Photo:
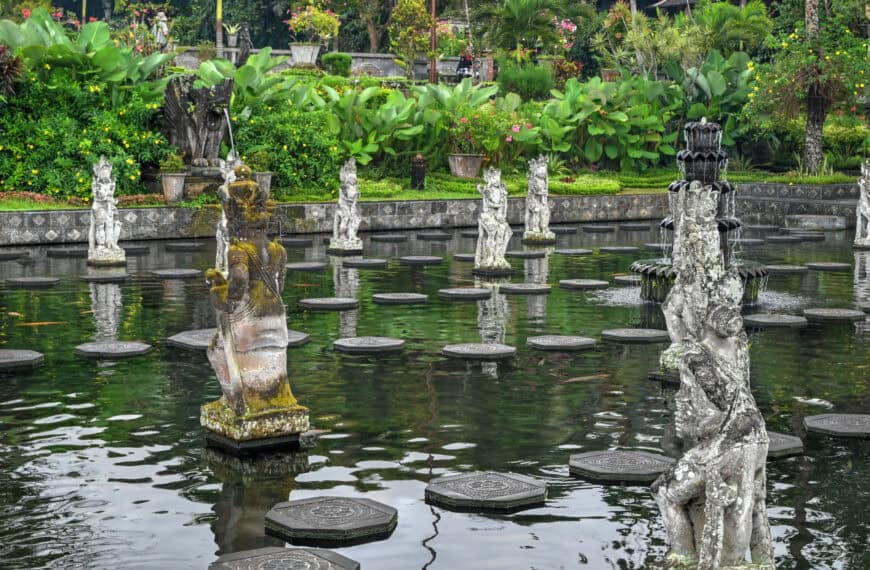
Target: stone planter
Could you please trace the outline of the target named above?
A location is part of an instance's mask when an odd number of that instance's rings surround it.
[[[227,42],[227,46],[233,48],[237,47],[238,41],[238,34],[229,34],[226,36]]]
[[[447,154],[448,161],[451,173],[454,176],[464,178],[478,178],[481,169],[484,156],[479,154]]]
[[[603,81],[608,82],[612,82],[617,80],[620,76],[619,70],[615,69],[601,69],[600,74]]]
[[[270,192],[271,184],[273,173],[269,171],[264,172],[254,172],[253,175],[254,179],[258,185],[262,190],[266,192]]]
[[[161,180],[165,202],[170,204],[180,201],[183,197],[184,185],[187,173],[161,173]]]
[[[320,49],[320,44],[306,43],[291,43],[290,46],[294,66],[305,65],[315,65]]]

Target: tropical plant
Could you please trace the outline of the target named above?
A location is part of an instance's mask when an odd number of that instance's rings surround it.
[[[430,32],[433,22],[423,0],[400,0],[392,13],[390,24],[388,28],[389,33],[391,50],[396,54],[399,63],[405,68],[407,77],[413,79],[415,71],[415,63],[419,55],[434,56],[430,51]]]
[[[324,8],[319,2],[313,0],[305,6],[297,6],[290,10],[291,17],[285,21],[291,33],[298,39],[305,39],[317,43],[330,39],[338,34],[340,26],[340,20],[338,15],[328,8]]]
[[[545,99],[549,97],[550,90],[554,87],[554,80],[550,70],[542,66],[516,64],[512,62],[504,62],[499,68],[497,81],[501,91],[515,93],[524,99]]]
[[[177,153],[173,152],[174,153],[168,153],[164,158],[159,161],[159,165],[160,171],[170,173],[176,173],[186,171],[186,166],[182,158]]]
[[[0,45],[0,102],[4,102],[6,97],[14,94],[16,84],[21,80],[23,75],[21,59],[9,52],[6,46]]]
[[[492,18],[494,27],[489,31],[487,38],[492,45],[509,52],[518,63],[525,59],[527,50],[540,46],[550,46],[558,43],[559,35],[553,24],[563,13],[561,4],[551,0],[506,0],[493,11]]]
[[[233,24],[223,23],[223,27],[228,34],[233,35],[238,34],[241,28],[241,24]]]
[[[703,49],[705,53],[716,49],[726,57],[737,51],[751,52],[761,45],[772,29],[773,23],[768,15],[766,5],[760,0],[752,0],[740,6],[725,2],[702,0],[694,10],[692,17],[700,29]]]

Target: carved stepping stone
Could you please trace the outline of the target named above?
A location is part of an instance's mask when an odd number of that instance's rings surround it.
[[[670,342],[670,337],[667,330],[638,328],[623,328],[619,329],[611,329],[602,331],[601,335],[602,339],[621,343],[644,344],[649,343]]]
[[[508,277],[513,273],[512,269],[506,268],[496,268],[480,267],[476,267],[472,270],[472,274],[477,276],[493,278],[502,277]]]
[[[452,235],[447,233],[441,232],[423,232],[416,234],[416,239],[424,241],[448,241],[452,239]]]
[[[610,284],[606,281],[585,279],[569,279],[565,280],[560,280],[559,285],[562,289],[577,290],[590,290],[607,288]]]
[[[187,279],[198,278],[202,276],[202,271],[195,269],[164,269],[158,270],[151,271],[151,274],[158,278],[167,280],[178,279]]]
[[[30,350],[6,349],[0,349],[0,372],[32,369],[42,364],[44,360],[43,354]]]
[[[79,276],[79,279],[84,282],[97,283],[116,283],[125,281],[129,276],[126,272],[114,271],[115,272],[109,271],[105,272],[94,272]]]
[[[443,263],[443,258],[437,256],[415,255],[403,256],[399,258],[399,263],[403,265],[417,266],[437,265]]]
[[[337,351],[352,354],[376,354],[398,352],[402,350],[405,344],[404,340],[388,337],[366,336],[339,339],[334,342],[333,346]]]
[[[801,316],[782,314],[751,314],[743,317],[744,323],[747,327],[762,328],[802,328],[807,326],[807,319]]]
[[[547,496],[547,488],[546,484],[526,476],[513,473],[485,472],[475,472],[442,477],[432,480],[425,489],[425,501],[449,509],[491,510],[510,511],[545,504]]]
[[[809,269],[805,266],[791,265],[780,264],[782,265],[767,265],[766,268],[770,274],[798,274],[807,273]]]
[[[439,290],[438,293],[439,298],[446,300],[452,300],[473,301],[489,299],[492,293],[491,289],[477,288],[468,288],[448,288]]]
[[[342,262],[343,267],[349,268],[366,269],[383,269],[387,268],[388,263],[386,259],[372,258],[362,258],[360,259],[347,259]]]
[[[286,269],[289,271],[312,272],[325,270],[328,266],[328,264],[324,262],[295,262],[286,264]]]
[[[639,251],[639,248],[634,246],[603,246],[599,248],[599,252],[604,253],[633,253]]]
[[[206,242],[176,242],[174,243],[169,243],[165,244],[165,251],[174,252],[196,252],[205,250],[206,246]]]
[[[126,256],[137,256],[146,255],[150,253],[150,247],[146,245],[125,245],[121,246],[124,251]]]
[[[480,343],[467,343],[461,344],[448,345],[442,348],[441,355],[456,358],[475,360],[491,360],[512,358],[516,352],[516,348],[511,346],[495,343],[486,344]]]
[[[590,233],[610,233],[616,231],[616,226],[612,225],[582,225],[581,228],[583,232]]]
[[[800,237],[802,241],[825,241],[826,238],[824,233],[818,232],[797,232],[790,235]]]
[[[847,271],[851,271],[851,264],[838,262],[809,262],[805,264],[808,269],[818,271],[828,271],[832,272]]]
[[[870,415],[864,414],[846,414],[832,413],[804,417],[804,421],[805,427],[810,431],[835,436],[865,438],[870,437]]]
[[[553,252],[556,254],[570,256],[582,256],[589,255],[593,253],[593,251],[588,249],[557,249]]]
[[[280,242],[285,248],[298,249],[302,249],[307,248],[313,246],[313,240],[308,238],[281,238]]]
[[[461,237],[470,238],[478,238],[479,236],[479,231],[475,230],[465,230],[460,232]]]
[[[646,243],[642,245],[648,249],[664,251],[670,250],[672,247],[672,243]]]
[[[24,252],[8,251],[0,251],[0,261],[5,261],[16,260],[26,255]]]
[[[537,295],[548,294],[552,291],[550,285],[535,283],[508,283],[500,286],[499,291],[505,294],[530,295]]]
[[[10,288],[29,289],[47,289],[55,286],[60,282],[60,278],[48,277],[17,277],[15,278],[9,278],[5,280],[6,286]]]
[[[374,303],[384,305],[411,305],[426,304],[428,301],[428,295],[415,293],[406,293],[399,292],[395,293],[384,293],[374,294],[372,298]]]
[[[370,240],[374,242],[391,243],[400,243],[408,241],[408,236],[401,234],[375,234],[370,237]]]
[[[96,341],[78,345],[75,349],[75,355],[87,358],[112,359],[117,359],[138,356],[146,354],[151,351],[151,346],[145,343],[132,341]]]
[[[641,284],[641,279],[639,275],[618,275],[613,277],[613,282],[618,285],[637,286]]]
[[[579,336],[557,335],[546,335],[527,338],[527,343],[530,347],[541,350],[554,351],[576,351],[589,349],[594,347],[596,343],[595,339]]]
[[[577,233],[577,226],[550,226],[550,231],[557,235],[568,235]]]
[[[307,543],[356,544],[386,538],[396,527],[398,518],[396,509],[370,499],[324,496],[279,503],[273,506],[265,515],[265,533],[275,536],[292,543]]]
[[[166,343],[172,346],[184,349],[195,350],[206,350],[214,337],[217,329],[212,328],[184,331],[167,338]]]
[[[453,260],[460,262],[469,262],[473,263],[475,260],[475,254],[471,253],[458,253],[453,255]]]
[[[46,253],[47,257],[52,258],[87,258],[88,254],[88,248],[64,248],[62,249],[49,249]]]
[[[819,322],[859,322],[865,320],[866,314],[862,311],[850,309],[838,308],[810,308],[804,310],[804,315],[808,321]]]
[[[513,251],[505,251],[505,258],[535,259],[546,258],[546,250],[515,250]]]
[[[773,236],[768,236],[766,239],[767,242],[774,243],[797,243],[803,240],[799,236],[789,235],[775,235]]]
[[[767,458],[773,458],[784,457],[803,453],[804,449],[802,440],[795,436],[772,431],[768,431],[769,443]]]
[[[334,310],[339,311],[357,309],[359,305],[357,299],[345,297],[327,297],[323,298],[313,298],[301,299],[298,303],[300,307],[311,310]]]
[[[624,223],[619,225],[619,229],[625,231],[646,231],[650,229],[650,223]]]
[[[571,474],[589,480],[605,483],[629,483],[648,484],[654,481],[674,463],[674,459],[661,455],[636,451],[608,450],[610,451],[595,451],[572,455],[569,460],[569,469]]]
[[[333,551],[311,548],[297,548],[269,547],[253,550],[247,550],[221,556],[209,566],[209,570],[356,570],[360,570],[360,564]]]
[[[734,246],[754,246],[763,245],[766,241],[762,239],[746,238],[741,238],[733,241]]]
[[[779,226],[771,225],[745,225],[744,228],[749,230],[763,232],[777,231],[780,229]]]

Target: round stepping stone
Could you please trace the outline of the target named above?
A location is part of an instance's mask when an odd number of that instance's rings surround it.
[[[348,310],[357,309],[359,305],[358,300],[354,298],[344,297],[326,297],[322,298],[313,298],[301,299],[298,303],[300,307],[311,310]]]
[[[516,348],[514,347],[497,343],[486,344],[480,343],[467,343],[463,344],[448,345],[442,348],[442,355],[457,358],[479,360],[488,360],[512,358],[516,352]]]
[[[75,349],[75,354],[82,357],[88,358],[115,359],[131,357],[143,355],[151,351],[151,346],[145,343],[132,341],[97,341],[78,345]]]
[[[300,249],[309,247],[313,246],[313,240],[309,238],[281,238],[280,242],[285,248],[289,248]]]
[[[548,239],[528,239],[524,237],[521,241],[523,244],[533,246],[547,246],[556,244],[556,240],[555,237]]]
[[[169,243],[165,244],[165,250],[171,252],[195,252],[204,250],[206,247],[206,242],[176,242],[174,243]]]
[[[62,249],[49,249],[46,253],[47,257],[52,258],[86,258],[88,255],[88,248],[64,248]]]
[[[117,283],[125,280],[130,276],[125,272],[113,272],[110,271],[105,273],[97,272],[90,273],[80,276],[79,279],[84,282],[97,283]]]
[[[762,239],[746,238],[741,238],[733,241],[732,243],[736,246],[752,246],[763,245],[766,241]]]
[[[832,413],[804,417],[804,421],[805,427],[810,431],[836,436],[865,438],[870,437],[870,415],[866,414],[846,414]]]
[[[564,289],[577,290],[590,290],[607,288],[610,284],[606,281],[586,279],[568,279],[559,281],[559,286]]]
[[[603,246],[599,248],[599,252],[604,253],[631,253],[639,251],[639,248],[634,246]]]
[[[613,278],[614,283],[619,285],[636,286],[640,285],[641,279],[639,275],[618,275]]]
[[[470,238],[478,238],[479,236],[479,231],[475,230],[465,230],[460,232],[461,237]]]
[[[642,245],[648,249],[652,249],[656,250],[665,251],[672,249],[672,244],[668,243],[646,243]]]
[[[550,226],[550,231],[557,235],[562,235],[577,234],[577,226]]]
[[[341,249],[329,247],[327,249],[327,254],[330,255],[340,257],[358,256],[363,254],[363,248],[355,249]]]
[[[150,247],[146,245],[125,245],[121,246],[124,251],[126,256],[136,256],[145,255],[150,253]]]
[[[25,255],[27,255],[23,252],[7,251],[0,251],[0,261],[16,260]]]
[[[452,288],[442,289],[438,291],[439,298],[446,300],[465,300],[472,301],[489,299],[492,293],[491,289],[475,288],[466,287],[468,288]]]
[[[286,264],[286,269],[290,271],[313,272],[325,270],[328,266],[328,264],[324,262],[295,262]]]
[[[399,258],[399,263],[403,265],[418,266],[437,265],[443,263],[443,258],[437,256],[415,255],[403,256]]]
[[[408,241],[408,236],[400,234],[375,234],[370,237],[371,241],[375,242],[392,243],[400,243]]]
[[[337,351],[352,354],[376,354],[397,352],[402,350],[405,344],[404,340],[389,337],[369,336],[344,338],[336,340],[333,345]]]
[[[749,230],[762,232],[777,231],[780,229],[779,226],[771,225],[745,225],[744,228]]]
[[[295,548],[269,547],[260,549],[241,551],[221,556],[209,566],[209,570],[237,570],[242,569],[255,570],[302,570],[306,569],[315,570],[360,570],[360,564],[333,551],[311,548]]]
[[[776,235],[774,236],[770,236],[766,238],[766,242],[777,243],[797,243],[803,240],[799,236],[789,235]]]
[[[310,335],[306,333],[301,332],[288,329],[288,347],[298,347],[308,343],[310,339]]]
[[[544,258],[546,257],[546,250],[515,250],[513,251],[505,251],[505,258],[535,259]]]
[[[396,509],[370,499],[327,496],[321,496],[310,498],[278,503],[265,514],[265,529],[267,533],[292,543],[324,543],[341,544],[367,542],[387,537],[395,529],[398,518]]]
[[[747,327],[764,328],[802,328],[807,326],[807,319],[801,316],[782,314],[751,314],[743,317],[744,323]]]
[[[44,289],[53,287],[60,282],[60,278],[48,277],[18,277],[6,279],[5,283],[7,287],[12,288],[35,289]]]
[[[372,298],[374,303],[384,305],[411,305],[424,304],[428,302],[428,295],[415,293],[384,293],[374,294]]]
[[[631,483],[648,484],[654,481],[674,463],[673,459],[665,456],[645,452],[633,451],[611,450],[607,451],[595,451],[572,455],[569,460],[570,474],[597,482],[608,483]]]
[[[767,458],[771,458],[784,457],[803,453],[804,449],[802,440],[795,436],[772,431],[768,431],[769,443]]]
[[[850,309],[838,308],[812,308],[804,310],[804,315],[809,321],[822,322],[859,322],[865,320],[866,314],[862,311]]]
[[[168,280],[173,279],[188,279],[197,278],[202,276],[202,271],[195,269],[164,269],[158,270],[151,271],[151,274],[159,278]]]
[[[528,346],[541,350],[554,351],[576,351],[589,349],[594,347],[596,343],[595,339],[579,336],[557,335],[543,335],[545,336],[528,337],[527,342]]]
[[[347,259],[342,262],[343,267],[362,269],[383,269],[387,267],[388,263],[386,259],[372,258],[363,258],[359,259]]]
[[[477,276],[491,278],[508,277],[513,274],[513,270],[508,268],[475,267],[472,271],[472,274]]]
[[[0,371],[6,372],[15,370],[32,369],[42,364],[44,359],[43,354],[30,350],[6,349],[0,349]]]
[[[583,232],[590,233],[608,233],[616,231],[616,226],[610,225],[582,225],[581,228]]]
[[[602,339],[612,341],[624,343],[642,344],[649,343],[670,342],[670,337],[667,330],[638,328],[622,328],[620,329],[611,329],[602,331],[601,335]]]
[[[805,264],[808,269],[818,271],[851,271],[851,264],[838,262],[809,262]]]
[[[870,313],[870,303],[861,303],[863,304],[859,304],[859,309],[866,313]]]
[[[824,233],[818,232],[798,232],[790,235],[800,237],[802,241],[825,241],[826,238]]]
[[[593,253],[593,251],[588,249],[557,249],[553,252],[560,255],[573,256],[582,256],[589,255]]]
[[[646,231],[650,229],[650,223],[624,223],[619,225],[619,229],[625,231]]]
[[[193,330],[184,331],[167,338],[166,343],[172,346],[185,349],[196,350],[207,350],[218,329],[214,328]]]
[[[472,472],[463,474],[440,477],[430,482],[425,489],[425,502],[451,509],[512,510],[544,504],[547,497],[547,489],[546,484],[526,476],[513,473],[483,472]]]
[[[767,265],[766,268],[770,274],[800,274],[809,272],[806,266],[779,264],[781,265]]]
[[[416,234],[416,239],[424,241],[447,241],[453,238],[452,237],[451,234],[440,232],[423,232]]]
[[[453,260],[460,262],[475,262],[475,254],[471,253],[458,253],[453,255]]]
[[[535,283],[508,283],[500,286],[499,291],[505,294],[530,295],[537,295],[548,294],[552,291],[550,285]]]

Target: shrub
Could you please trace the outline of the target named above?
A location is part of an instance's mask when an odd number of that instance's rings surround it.
[[[334,75],[345,77],[350,76],[352,62],[352,58],[349,54],[336,52],[331,52],[322,56],[321,61],[326,71]]]
[[[386,179],[382,180],[370,180],[362,179],[359,181],[360,191],[361,199],[390,198],[400,194],[404,189],[399,181]]]
[[[202,62],[214,59],[217,55],[217,51],[215,46],[213,42],[209,41],[201,41],[197,46],[198,58],[200,62]]]
[[[3,101],[3,97],[14,94],[16,84],[19,82],[23,75],[21,59],[11,54],[6,46],[0,45],[0,101]]]
[[[500,66],[497,81],[502,93],[514,92],[524,99],[545,99],[549,97],[550,91],[554,86],[554,80],[550,72],[547,68],[540,66],[524,65],[520,66],[507,63]]]
[[[174,153],[167,154],[159,163],[160,170],[163,172],[172,173],[178,173],[186,170],[186,166],[182,159],[178,154],[173,152]]]

